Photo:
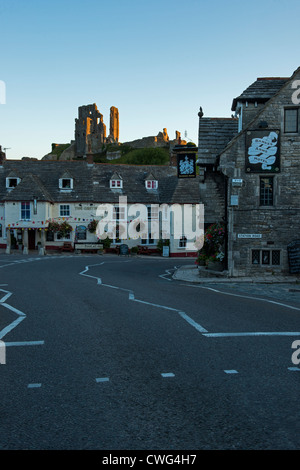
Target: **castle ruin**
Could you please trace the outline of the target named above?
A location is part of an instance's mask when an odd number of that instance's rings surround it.
[[[75,121],[75,149],[77,157],[83,157],[88,154],[100,153],[105,143],[118,143],[119,137],[119,113],[117,108],[113,107],[110,108],[110,133],[108,137],[106,135],[106,126],[103,121],[103,116],[99,111],[95,103],[94,104],[82,106],[78,108],[78,117]]]

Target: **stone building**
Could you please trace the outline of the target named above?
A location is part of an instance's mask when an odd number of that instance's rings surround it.
[[[206,221],[225,222],[227,230],[226,250],[227,254],[227,268],[230,276],[239,276],[269,273],[290,273],[292,263],[288,247],[295,241],[300,239],[300,214],[299,210],[300,190],[300,110],[300,68],[289,78],[259,78],[238,97],[233,100],[232,107],[238,121],[238,128],[233,138],[221,149],[211,141],[211,147],[206,155],[203,150],[205,134],[204,127],[209,125],[201,115],[199,122],[199,154],[198,161],[200,173],[203,180],[201,184],[207,184],[207,198],[212,198],[205,210]],[[210,167],[218,176],[213,177],[217,187],[208,186],[210,179]],[[217,120],[215,128],[216,133],[220,123]],[[299,253],[295,262],[299,261]]]

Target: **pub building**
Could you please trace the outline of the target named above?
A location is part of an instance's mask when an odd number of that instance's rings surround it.
[[[300,103],[299,94],[300,67],[288,78],[276,77],[257,78],[242,94],[233,100],[232,107],[234,114],[230,119],[204,117],[202,109],[199,115],[198,163],[200,178],[200,197],[205,203],[205,223],[223,222],[226,227],[226,268],[230,277],[272,274],[300,274],[300,215],[299,211],[300,191]]]

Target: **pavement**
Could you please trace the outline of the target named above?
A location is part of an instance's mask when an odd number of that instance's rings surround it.
[[[177,269],[172,279],[198,283],[234,283],[238,282],[251,283],[262,283],[267,284],[280,283],[299,284],[299,292],[300,290],[300,275],[296,276],[290,275],[279,275],[265,274],[264,276],[260,276],[228,277],[227,272],[210,271],[203,267],[199,267],[195,265],[186,265]]]
[[[288,275],[284,276],[278,275],[272,275],[232,278],[227,277],[227,273],[213,272],[208,270],[203,267],[198,268],[196,265],[186,265],[177,269],[172,276],[174,280],[187,282],[194,286],[211,289],[217,292],[233,292],[237,295],[255,296],[256,298],[267,299],[272,302],[277,303],[278,301],[294,305],[300,311],[300,275],[296,276]]]

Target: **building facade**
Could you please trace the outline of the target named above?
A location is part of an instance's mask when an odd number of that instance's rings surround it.
[[[300,214],[299,210],[300,190],[300,70],[299,67],[290,78],[259,78],[237,98],[233,100],[232,110],[238,123],[236,135],[220,150],[211,155],[211,167],[221,180],[216,189],[206,196],[211,196],[211,205],[215,206],[215,214],[206,212],[206,217],[212,216],[215,222],[223,221],[226,225],[227,235],[226,246],[227,262],[226,266],[230,276],[240,276],[269,273],[299,273],[299,267],[295,267],[299,261],[299,254],[296,249],[292,256],[290,247],[300,246]],[[201,132],[203,125],[201,116],[199,128],[199,152],[198,163],[204,174],[208,167],[202,151]]]
[[[199,202],[199,178],[184,180],[178,178],[176,166],[160,166],[97,164],[86,161],[10,161],[3,158],[0,165],[0,247],[5,248],[8,254],[15,249],[21,250],[25,253],[39,248],[42,253],[57,249],[65,242],[94,243],[100,238],[95,231],[95,224],[104,218],[105,212],[98,211],[106,206],[113,209],[113,213],[105,219],[116,230],[112,232],[107,224],[107,233],[114,247],[126,243],[130,248],[137,245],[156,248],[161,237],[167,238],[162,232],[165,208],[174,205],[181,208],[190,206],[193,211]],[[184,221],[182,233],[178,237],[170,215],[166,214],[166,219],[170,224],[168,237],[170,256],[196,256],[196,251],[186,249],[188,240],[184,231]],[[143,223],[136,231],[139,236],[129,237],[127,228],[135,229],[134,222],[140,214],[135,212],[137,205],[142,205],[146,212]],[[151,232],[153,226],[157,228],[155,235]],[[104,230],[101,236],[106,237]]]

